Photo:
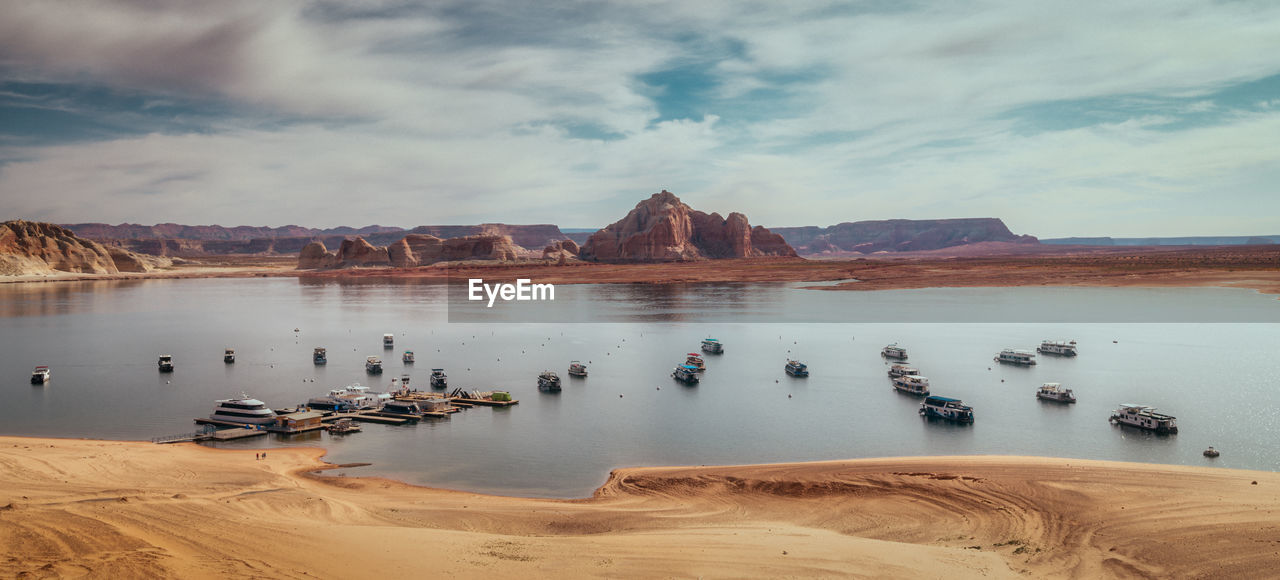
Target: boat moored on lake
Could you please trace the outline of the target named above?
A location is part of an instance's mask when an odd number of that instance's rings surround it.
[[[316,365],[327,365],[327,350],[323,347],[317,347],[313,349],[313,363]]]
[[[561,380],[555,372],[548,370],[544,370],[538,377],[537,383],[540,390],[552,392],[557,392],[561,390]]]
[[[1011,364],[1023,366],[1030,366],[1036,364],[1035,353],[1026,350],[1010,349],[1005,349],[996,355],[994,360],[1001,363]]]
[[[326,426],[326,430],[331,434],[336,435],[355,433],[361,431],[361,426],[350,418],[343,417]]]
[[[930,393],[930,384],[928,378],[920,375],[905,375],[893,378],[893,386],[897,391],[916,396],[928,396]]]
[[[675,367],[672,373],[672,377],[676,380],[686,384],[697,384],[700,380],[698,376],[698,369],[690,365],[680,365]]]
[[[961,400],[953,398],[937,396],[928,396],[922,404],[919,413],[926,417],[935,418],[962,423],[974,423],[974,416],[972,408],[963,404]]]
[[[1065,403],[1076,403],[1076,399],[1071,389],[1062,387],[1060,383],[1044,383],[1038,390],[1036,394],[1037,398],[1042,400]]]
[[[699,370],[700,372],[705,370],[705,363],[703,358],[697,353],[688,353],[686,359],[685,364],[693,366]]]
[[[394,347],[394,335],[389,333],[383,335],[383,345],[385,349],[390,349]]]
[[[48,366],[40,365],[41,366],[36,366],[32,372],[31,379],[31,384],[45,384],[51,379],[51,372]]]
[[[908,357],[906,349],[900,346],[896,343],[894,343],[884,347],[881,353],[882,357],[890,359],[901,360],[906,360]]]
[[[809,377],[809,372],[807,369],[807,365],[801,362],[794,360],[788,360],[784,368],[785,372],[789,375],[795,377]]]
[[[415,363],[415,357],[414,352],[410,350],[405,350],[402,356],[402,362],[405,364],[411,364]]]
[[[443,368],[433,368],[429,379],[429,383],[432,388],[441,389],[447,388],[447,376]]]
[[[1175,417],[1160,413],[1153,407],[1143,405],[1127,404],[1121,404],[1120,408],[1114,411],[1110,418],[1111,422],[1120,425],[1125,425],[1153,431],[1159,434],[1176,434],[1178,430]]]
[[[226,348],[224,351],[224,363],[230,364],[235,362],[236,358],[235,351],[233,348]]]
[[[571,376],[576,377],[584,377],[588,376],[587,367],[579,361],[575,360],[570,362],[567,373]]]
[[[723,346],[717,338],[706,338],[701,343],[701,351],[712,354],[723,354]]]
[[[161,372],[172,372],[174,368],[173,360],[171,355],[161,355],[158,359],[158,370]]]
[[[246,395],[242,394],[241,398],[217,400],[214,412],[210,416],[211,420],[251,425],[270,425],[276,422],[277,413],[269,408],[260,400],[250,398]]]
[[[1064,342],[1062,341],[1054,341],[1044,340],[1037,349],[1037,353],[1071,357],[1078,356],[1077,343],[1073,340]]]
[[[918,375],[920,370],[914,367],[900,364],[893,364],[888,371],[888,375],[890,378],[894,378],[911,375]]]
[[[381,374],[383,371],[381,357],[371,355],[366,358],[366,372],[369,374]]]

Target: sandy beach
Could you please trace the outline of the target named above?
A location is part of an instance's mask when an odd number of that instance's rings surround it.
[[[592,498],[576,500],[523,499],[423,488],[383,479],[358,477],[360,467],[324,465],[322,449],[277,449],[258,461],[253,450],[222,450],[182,444],[0,437],[0,577],[204,577],[347,578],[422,575],[457,577],[753,577],[821,576],[926,578],[1271,577],[1280,555],[1280,473],[1029,457],[922,457],[753,466],[628,468],[616,470]]]

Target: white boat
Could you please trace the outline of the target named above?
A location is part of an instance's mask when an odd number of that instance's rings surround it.
[[[900,364],[894,364],[888,371],[888,375],[890,378],[894,378],[911,375],[918,375],[919,371],[917,368]]]
[[[383,370],[381,359],[377,356],[368,356],[366,359],[366,371],[370,374],[381,374]]]
[[[224,363],[234,363],[236,359],[235,350],[231,348],[226,348],[224,351]]]
[[[674,368],[672,375],[674,379],[687,384],[696,384],[699,382],[698,369],[690,365],[680,365]]]
[[[310,399],[307,403],[307,407],[322,409],[329,409],[343,411],[370,409],[376,409],[392,399],[392,395],[385,393],[379,393],[371,392],[369,387],[356,383],[342,388],[330,390],[327,395]]]
[[[561,390],[561,381],[557,374],[552,371],[547,370],[538,375],[537,385],[540,390],[557,392]]]
[[[45,384],[51,379],[51,373],[48,366],[40,365],[42,366],[36,366],[33,371],[31,377],[31,384]]]
[[[706,338],[701,343],[701,351],[714,354],[719,354],[723,353],[723,345],[715,338]]]
[[[796,377],[809,377],[809,372],[807,369],[807,365],[795,360],[788,360],[784,368],[784,370],[788,375]]]
[[[443,368],[433,368],[429,379],[430,387],[441,389],[447,388],[447,376]]]
[[[316,365],[323,365],[327,364],[327,352],[325,348],[321,347],[316,347],[313,351],[313,363]]]
[[[920,375],[906,375],[893,378],[893,387],[897,390],[904,393],[917,396],[928,396],[930,393],[930,384],[928,378]]]
[[[568,369],[568,375],[576,377],[584,377],[588,376],[587,366],[575,360],[570,362]]]
[[[1076,403],[1076,399],[1071,389],[1062,387],[1060,383],[1044,383],[1038,390],[1036,394],[1038,399],[1066,403]]]
[[[161,355],[158,359],[158,368],[160,372],[172,372],[174,368],[172,357],[171,355]]]
[[[920,409],[920,414],[929,417],[964,423],[971,423],[975,420],[972,408],[963,404],[961,400],[952,398],[936,396],[930,396],[925,399]]]
[[[394,335],[389,333],[383,335],[383,342],[384,348],[390,349],[394,347]]]
[[[216,401],[215,411],[209,417],[214,420],[251,425],[270,425],[275,423],[277,414],[260,400],[249,398],[243,394],[241,398],[220,400]]]
[[[1076,344],[1074,340],[1065,342],[1057,341],[1052,341],[1044,340],[1037,349],[1038,353],[1072,357],[1078,355]]]
[[[329,433],[334,435],[354,433],[362,431],[360,425],[351,419],[346,417],[336,420],[325,428]]]
[[[1122,425],[1126,425],[1153,431],[1162,434],[1176,434],[1178,430],[1175,417],[1156,412],[1155,408],[1143,405],[1121,404],[1120,409],[1115,410],[1110,418],[1111,422]]]
[[[883,347],[881,355],[886,358],[900,360],[906,360],[908,357],[907,352],[904,348],[897,345],[897,342]]]
[[[998,362],[1025,366],[1029,366],[1037,364],[1035,359],[1036,355],[1030,351],[1010,349],[1004,349],[993,359]]]

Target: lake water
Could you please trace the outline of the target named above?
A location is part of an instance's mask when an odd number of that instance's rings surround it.
[[[793,285],[559,286],[555,309],[592,311],[591,324],[541,322],[453,323],[444,286],[412,281],[348,281],[275,278],[133,281],[0,285],[0,434],[140,440],[193,430],[192,418],[209,415],[214,400],[246,393],[275,407],[290,406],[356,381],[382,390],[405,371],[423,389],[431,367],[446,367],[451,387],[510,390],[521,404],[505,409],[478,408],[409,426],[366,425],[360,434],[277,436],[220,444],[231,448],[322,444],[332,462],[372,462],[348,474],[382,475],[439,487],[528,496],[581,497],[590,494],[616,466],[753,463],[912,455],[1017,454],[1280,470],[1280,324],[1189,322],[1185,320],[1277,320],[1280,300],[1246,290],[1033,288],[852,292],[801,289]],[[880,348],[893,341],[905,346],[938,395],[959,397],[975,408],[976,424],[961,426],[923,420],[916,412],[921,400],[891,390]],[[1107,424],[1118,403],[1150,404],[1178,417],[1180,435],[1160,436]],[[1033,348],[1043,339],[1075,339],[1081,347],[1078,359],[1041,356],[1035,368],[999,366],[991,358],[1004,347]],[[702,384],[687,388],[670,379],[671,369],[709,335],[727,344],[724,355],[707,355]],[[1061,382],[1076,391],[1078,405],[1040,403],[1033,393],[1042,382]],[[1086,322],[1012,313],[1030,308],[1054,312],[1116,312],[1116,320],[1081,315]],[[548,368],[564,377],[563,393],[538,393],[535,376]],[[38,363],[52,366],[53,380],[43,387],[28,384],[30,369]],[[790,378],[782,370],[788,356],[809,363],[809,379]],[[564,371],[572,358],[591,363],[589,379],[569,379]],[[1161,305],[1138,319],[1185,322],[1135,322],[1121,315],[1135,304]],[[388,371],[376,378],[364,374],[364,357],[382,355]],[[159,354],[173,354],[177,371],[161,375],[154,364]],[[329,365],[314,367],[310,353],[315,346],[328,347]],[[417,352],[417,365],[403,368],[398,355],[407,348]],[[237,363],[222,363],[223,347],[236,348]],[[1211,444],[1224,453],[1211,462],[1200,455]],[[397,348],[384,351],[380,337],[391,331]],[[989,320],[972,312],[1001,303]],[[500,309],[493,320],[522,320]]]

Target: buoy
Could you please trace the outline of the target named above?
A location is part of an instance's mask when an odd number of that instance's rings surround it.
[[[790,394],[788,394],[788,398],[792,398],[792,395]]]

